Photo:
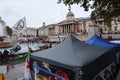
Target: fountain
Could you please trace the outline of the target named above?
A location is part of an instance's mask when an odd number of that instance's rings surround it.
[[[9,37],[6,36],[6,24],[3,20],[2,21],[0,16],[0,18],[0,48],[4,48],[12,46],[12,41],[9,41],[11,40],[7,38]]]
[[[0,48],[4,48],[12,46],[12,42],[0,42]]]
[[[0,48],[4,48],[12,46],[12,41],[6,41],[2,40],[4,41],[0,41]]]

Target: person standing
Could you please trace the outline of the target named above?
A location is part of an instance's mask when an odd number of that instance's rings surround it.
[[[50,42],[49,48],[53,47],[52,46],[52,42]]]
[[[2,62],[2,52],[0,52],[0,65]]]
[[[29,48],[29,52],[32,53],[33,51],[30,46]]]

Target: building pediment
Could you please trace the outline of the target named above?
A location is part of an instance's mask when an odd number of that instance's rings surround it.
[[[75,23],[79,22],[75,20],[66,20],[59,22],[58,25],[62,25],[74,23]]]

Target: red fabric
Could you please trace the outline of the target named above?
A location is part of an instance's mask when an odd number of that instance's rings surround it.
[[[30,79],[30,61],[29,56],[28,56],[25,61],[25,67],[24,74],[24,78],[28,80]]]
[[[51,80],[52,78],[52,76],[48,76],[48,80]]]
[[[30,68],[30,62],[28,58],[26,60],[27,64],[26,62],[26,67],[27,69]]]
[[[56,73],[57,74],[60,76],[62,76],[62,77],[66,79],[64,80],[70,80],[68,76],[65,72],[61,70],[57,70]],[[61,79],[55,78],[55,80],[59,80]]]
[[[15,54],[13,50],[11,52],[10,50],[10,55],[14,55]]]

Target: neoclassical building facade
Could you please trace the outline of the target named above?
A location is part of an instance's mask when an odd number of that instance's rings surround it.
[[[92,22],[90,18],[75,18],[73,13],[72,12],[70,8],[68,9],[69,11],[66,16],[66,20],[64,20],[55,24],[45,25],[45,22],[43,22],[43,26],[41,26],[38,30],[38,32],[39,36],[44,35],[50,36],[61,35],[66,35],[70,33],[74,33],[77,34],[83,32],[81,33],[86,33],[88,30],[87,26],[90,26],[88,25],[92,23]]]
[[[80,34],[87,34],[89,28],[88,28],[90,24],[93,24],[93,22],[90,18],[91,17],[81,18],[75,18],[73,12],[72,13],[70,6],[68,10],[69,10],[69,11],[66,16],[66,19],[62,21],[55,24],[45,25],[45,22],[43,22],[43,26],[41,26],[38,30],[38,34],[39,36],[44,35],[49,36],[53,36],[60,35],[58,36],[63,35],[68,35],[69,33]],[[106,25],[104,23],[103,19],[100,19],[95,22],[94,23],[98,24],[96,25],[99,26],[102,30],[104,32],[105,32],[109,31],[109,27]],[[120,23],[119,21],[116,25],[114,21],[112,21],[111,24],[111,31],[120,31]]]

